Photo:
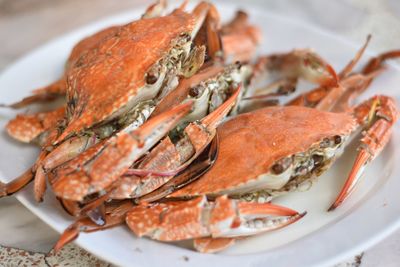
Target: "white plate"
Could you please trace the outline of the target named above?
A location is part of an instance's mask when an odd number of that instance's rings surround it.
[[[356,191],[346,203],[335,212],[327,213],[326,209],[334,199],[347,175],[354,154],[351,147],[329,172],[321,177],[319,181],[311,190],[301,193],[294,193],[276,200],[276,202],[301,211],[308,210],[308,215],[297,223],[281,230],[240,241],[233,247],[219,254],[213,255],[205,255],[177,246],[134,237],[125,226],[106,231],[90,234],[82,234],[76,243],[101,258],[118,265],[141,266],[206,266],[211,263],[217,266],[311,266],[332,265],[365,249],[387,236],[400,226],[400,179],[397,179],[400,172],[400,158],[400,126],[396,123],[392,140],[379,158],[368,167],[363,180]],[[138,17],[143,8],[112,17],[90,25],[50,42],[24,57],[8,68],[0,77],[1,102],[11,103],[28,94],[31,89],[44,85],[58,78],[62,72],[64,62],[72,46],[83,37],[109,25],[122,23]],[[261,7],[246,6],[254,23],[263,27],[265,41],[261,50],[265,53],[289,50],[293,48],[310,47],[314,48],[337,68],[344,66],[361,44],[354,45],[338,37],[312,26],[271,14]],[[0,177],[2,181],[8,181],[22,172],[33,163],[39,150],[29,145],[22,145],[14,141],[2,130],[0,137]],[[45,203],[37,204],[32,197],[32,188],[30,187],[17,194],[17,198],[29,209],[57,231],[62,232],[71,222],[71,218],[66,215],[52,195],[47,193]],[[362,98],[378,93],[391,95],[400,100],[398,87],[400,83],[399,68],[391,64],[389,70],[378,79]],[[219,10],[223,10],[222,14],[224,19],[229,18],[238,7],[233,4],[219,4]],[[5,122],[16,114],[12,111],[3,109],[0,112],[0,128],[4,129]]]

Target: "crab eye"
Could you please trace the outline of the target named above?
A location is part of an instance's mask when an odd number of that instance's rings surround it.
[[[340,135],[336,135],[332,138],[334,139],[334,143],[337,145],[341,143],[342,141],[342,139]]]
[[[279,160],[271,167],[272,172],[275,174],[280,174],[287,170],[289,168],[293,161],[292,157],[287,157]]]
[[[146,74],[146,83],[151,85],[156,83],[158,79],[158,77],[155,73],[151,72],[150,72]]]
[[[197,96],[201,95],[202,91],[203,91],[201,86],[197,85],[199,86],[194,86],[190,88],[188,94],[190,95],[188,96],[195,97],[199,97]]]
[[[342,137],[340,135],[336,135],[334,136],[329,138],[327,137],[322,140],[320,144],[320,147],[322,148],[335,147],[333,146],[340,144],[342,141]]]

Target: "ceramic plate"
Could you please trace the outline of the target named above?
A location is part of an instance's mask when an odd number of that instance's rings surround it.
[[[341,208],[329,214],[326,210],[334,199],[345,179],[354,157],[355,146],[350,146],[329,172],[322,176],[311,190],[292,194],[279,198],[274,202],[308,213],[302,220],[284,229],[239,241],[235,246],[221,253],[213,255],[201,254],[173,244],[168,244],[136,238],[125,226],[92,234],[82,234],[76,242],[80,246],[105,260],[118,265],[141,266],[206,266],[212,262],[214,266],[311,266],[332,265],[365,249],[387,236],[400,226],[400,195],[397,191],[400,187],[400,127],[396,123],[392,139],[379,158],[369,165],[362,181],[355,192]],[[30,53],[5,70],[0,77],[0,96],[1,102],[11,103],[29,94],[30,90],[47,84],[57,79],[62,73],[64,63],[73,45],[82,38],[109,25],[122,23],[138,18],[144,7],[96,22],[55,40]],[[294,21],[289,18],[273,15],[265,8],[248,5],[241,7],[249,12],[253,22],[262,27],[265,39],[259,53],[272,53],[298,48],[312,47],[338,69],[345,65],[361,44],[353,44],[313,26]],[[30,145],[21,145],[7,136],[3,126],[17,113],[4,109],[0,109],[0,178],[4,183],[21,173],[33,163],[38,153],[38,149]],[[17,194],[17,198],[29,209],[57,231],[61,232],[73,221],[65,213],[52,195],[48,192],[44,203],[38,204],[32,198],[32,187],[28,186],[25,190]],[[375,81],[363,98],[379,93],[394,96],[400,103],[400,94],[398,89],[400,82],[400,69],[390,63],[389,70]],[[239,6],[231,3],[218,5],[224,19],[229,19]]]

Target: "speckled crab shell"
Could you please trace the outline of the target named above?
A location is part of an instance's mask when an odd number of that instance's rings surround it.
[[[66,65],[66,69],[73,68],[75,63],[86,53],[104,39],[117,33],[120,26],[111,26],[87,37],[78,42],[73,48],[68,58]]]
[[[237,116],[223,124],[218,129],[220,143],[218,159],[212,168],[202,177],[171,195],[173,197],[187,197],[201,195],[218,195],[222,193],[226,193],[244,185],[254,182],[265,174],[270,172],[273,165],[279,160],[294,154],[307,151],[327,137],[348,135],[356,128],[357,124],[351,114],[343,113],[331,113],[309,108],[292,106],[293,107],[270,107]]]
[[[109,36],[82,55],[69,72],[67,76],[67,95],[69,108],[73,110],[67,127],[60,137],[59,141],[73,133],[92,126],[105,120],[132,100],[145,85],[146,72],[172,48],[176,39],[181,35],[186,33],[190,34],[195,25],[195,21],[192,15],[182,11],[176,10],[168,16],[139,20],[120,27],[113,35]]]

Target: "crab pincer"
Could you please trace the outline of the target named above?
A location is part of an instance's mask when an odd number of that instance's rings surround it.
[[[241,104],[241,110],[247,112],[265,106],[261,101],[270,106],[272,97],[283,96],[289,95],[296,91],[297,84],[300,79],[316,84],[321,87],[337,87],[339,80],[338,75],[330,64],[320,56],[311,50],[307,49],[298,49],[285,53],[274,54],[260,57],[253,66],[252,71],[252,76],[250,82],[253,88],[246,93]],[[273,79],[272,83],[255,89],[260,80],[265,80],[265,76]]]
[[[207,200],[206,196],[201,196],[191,200],[185,201],[170,201],[158,203],[147,204],[143,204],[134,207],[126,214],[126,222],[130,229],[138,236],[147,236],[153,239],[167,242],[208,237],[215,238],[235,238],[254,235],[284,227],[297,221],[305,215],[288,208],[268,203],[248,203],[237,200],[230,199],[226,196],[217,197],[214,201]],[[225,248],[227,243],[221,242],[221,248]],[[214,252],[219,249],[214,246]]]
[[[131,166],[133,162],[144,154],[162,138],[171,129],[176,126],[179,122],[190,110],[192,106],[192,102],[186,102],[148,121],[137,129],[130,132],[122,132],[109,139],[97,150],[94,147],[86,151],[96,151],[90,155],[83,153],[71,162],[59,168],[60,170],[52,185],[55,194],[62,198],[77,201],[83,200],[85,196],[98,192],[106,188],[114,182]],[[74,167],[68,167],[68,164],[74,164]],[[80,169],[75,167],[80,165]]]

